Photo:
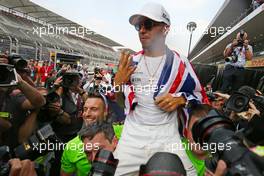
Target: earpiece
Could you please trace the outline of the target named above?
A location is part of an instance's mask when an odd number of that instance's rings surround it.
[[[169,27],[167,26],[165,26],[164,29],[163,33],[165,34],[163,35],[167,35],[169,31]]]

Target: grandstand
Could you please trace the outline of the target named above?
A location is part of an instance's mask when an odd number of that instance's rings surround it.
[[[203,64],[218,65],[224,63],[223,52],[227,44],[231,42],[235,37],[238,32],[243,28],[249,35],[250,44],[253,46],[254,54],[253,60],[247,63],[247,67],[257,67],[264,68],[264,33],[263,35],[264,27],[263,19],[264,17],[264,4],[255,10],[253,10],[252,1],[246,0],[225,0],[225,1],[207,28],[209,29],[213,27],[220,28],[218,27],[230,28],[229,32],[221,33],[217,33],[216,37],[212,37],[212,34],[208,33],[205,33],[196,44],[190,53],[189,58],[192,62],[192,63]]]
[[[29,59],[49,60],[51,53],[55,53],[62,58],[56,58],[61,61],[76,62],[82,57],[81,62],[88,64],[91,66],[99,65],[103,65],[106,63],[117,63],[118,53],[112,47],[123,47],[122,45],[108,38],[101,35],[65,18],[38,5],[28,0],[0,0],[0,52],[17,53]],[[75,33],[62,31],[65,29],[83,29],[83,35],[79,35]],[[41,29],[46,30],[46,34],[39,34],[36,29],[40,30]],[[53,29],[60,29],[56,31]]]

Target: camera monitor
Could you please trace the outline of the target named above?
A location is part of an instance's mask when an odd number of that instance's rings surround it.
[[[17,75],[16,71],[13,65],[5,64],[0,64],[0,87],[5,87],[16,86],[18,82]]]

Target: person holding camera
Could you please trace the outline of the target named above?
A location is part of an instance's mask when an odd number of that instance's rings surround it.
[[[224,49],[225,67],[223,74],[223,80],[222,85],[220,90],[226,93],[231,91],[235,91],[239,89],[243,84],[244,75],[243,77],[244,69],[244,67],[246,63],[246,60],[251,60],[253,56],[253,50],[251,45],[249,45],[249,40],[246,38],[248,37],[247,33],[242,30],[238,33],[237,34],[236,39],[234,39],[232,43],[228,44],[225,50]]]
[[[68,142],[66,147],[63,152],[61,160],[61,176],[66,176],[71,175],[75,173],[79,176],[85,176],[90,172],[92,159],[95,155],[89,154],[88,159],[84,151],[79,147],[76,149],[72,149],[71,146],[81,146],[85,143],[81,139],[81,135],[77,135],[77,136]],[[105,123],[105,121],[110,121],[108,114],[108,103],[105,96],[97,92],[88,95],[88,97],[84,105],[82,117],[85,123],[84,123],[81,131],[84,131],[83,135],[84,134],[88,133],[92,130],[90,129],[93,123]],[[116,136],[119,140],[121,133],[122,129],[122,125],[112,125]]]
[[[256,9],[264,3],[264,0],[252,0],[253,11],[254,10]]]
[[[12,127],[5,131],[2,136],[3,142],[5,144],[11,147],[14,147],[18,145],[18,131],[21,126],[25,121],[29,110],[32,110],[40,107],[44,105],[45,104],[45,100],[43,96],[33,87],[29,85],[26,81],[23,80],[19,74],[16,75],[18,79],[17,86],[12,85],[5,87],[0,87],[0,95],[3,99],[3,101],[1,101],[1,112],[10,123],[11,123]]]

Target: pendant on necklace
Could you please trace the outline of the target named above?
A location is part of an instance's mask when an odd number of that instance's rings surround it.
[[[150,85],[152,86],[154,82],[154,78],[152,77],[150,77],[149,80]]]

